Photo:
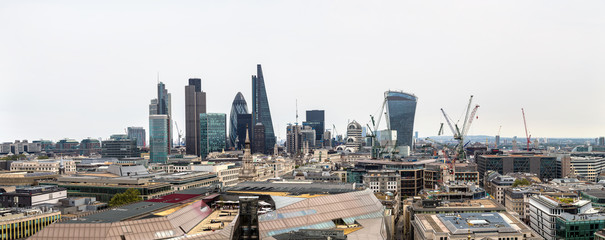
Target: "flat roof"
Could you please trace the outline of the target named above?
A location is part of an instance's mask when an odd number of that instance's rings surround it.
[[[171,194],[163,196],[154,199],[146,200],[146,202],[151,202],[170,203],[182,203],[192,198],[199,196],[200,195],[190,194]]]
[[[605,190],[590,190],[586,191],[582,191],[582,193],[598,198],[602,198],[601,199],[605,198]]]
[[[442,222],[451,233],[456,234],[468,234],[469,231],[474,233],[481,232],[517,232],[509,223],[511,219],[504,219],[504,216],[498,213],[460,213],[456,214],[437,214],[437,218]]]
[[[144,215],[159,210],[163,208],[169,207],[174,205],[173,203],[151,202],[143,201],[145,202],[139,202],[111,209],[82,217],[75,218],[67,221],[64,223],[106,223],[117,222],[138,216]]]

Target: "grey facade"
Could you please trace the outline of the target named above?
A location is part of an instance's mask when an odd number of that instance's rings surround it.
[[[191,78],[189,81],[189,85],[185,86],[185,107],[186,127],[185,131],[186,135],[186,153],[190,155],[195,155],[200,156],[201,154],[199,147],[200,141],[200,130],[199,117],[201,113],[206,113],[206,93],[201,90],[201,79],[197,78]]]
[[[140,157],[140,151],[137,145],[137,140],[128,138],[124,139],[125,138],[111,138],[113,139],[103,141],[102,143],[101,152],[103,157],[112,158],[121,158]]]
[[[242,144],[238,144],[238,140],[243,143],[245,139],[240,135],[238,134],[238,130],[240,126],[238,123],[238,119],[240,115],[244,114],[248,114],[247,104],[241,92],[238,92],[233,102],[230,114],[229,125],[229,147],[236,149],[241,149]],[[245,133],[244,136],[245,138]]]
[[[261,137],[265,141],[263,145],[264,147],[264,153],[272,152],[274,146],[276,142],[276,138],[274,132],[270,110],[268,101],[262,69],[260,63],[257,66],[257,75],[252,75],[252,117],[254,128],[257,123],[262,123],[264,129],[263,131],[265,136]],[[262,139],[259,137],[253,136],[253,141],[257,139]],[[252,130],[253,134],[258,131]]]
[[[136,143],[137,147],[142,148],[146,146],[147,146],[146,137],[146,132],[144,128],[142,127],[128,127],[127,131],[128,133],[128,138],[133,139],[135,139],[137,144]]]
[[[477,167],[481,180],[484,177],[486,172],[490,170],[497,172],[502,175],[510,173],[523,172],[537,174],[540,179],[551,179],[559,177],[558,172],[556,158],[542,155],[478,155],[476,159]]]
[[[387,125],[389,129],[397,131],[397,141],[396,146],[406,146],[413,147],[413,133],[415,113],[417,101],[417,97],[411,94],[395,91],[388,91],[383,95],[385,96],[387,117]]]

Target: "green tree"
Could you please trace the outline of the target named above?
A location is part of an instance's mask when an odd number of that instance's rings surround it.
[[[14,155],[3,157],[5,158],[0,158],[0,160],[15,160],[24,159],[27,157],[23,154],[16,154],[18,155]]]
[[[531,182],[529,180],[525,179],[516,179],[513,184],[512,187],[522,186],[526,186],[531,185]]]
[[[111,199],[109,203],[109,206],[117,206],[131,203],[136,202],[141,200],[140,194],[139,190],[131,188],[130,188],[125,191],[125,192],[114,195]]]
[[[45,159],[49,159],[49,157],[45,155],[40,155],[42,156],[38,156],[37,159],[41,160]]]

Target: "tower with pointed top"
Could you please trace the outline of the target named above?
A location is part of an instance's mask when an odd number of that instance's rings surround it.
[[[252,121],[253,133],[262,132],[254,130],[258,123],[261,123],[264,129],[262,131],[264,135],[262,138],[259,136],[252,136],[252,139],[264,139],[263,149],[262,153],[270,153],[272,149],[276,142],[268,100],[265,86],[264,77],[262,71],[261,65],[259,63],[257,66],[257,75],[252,75]]]
[[[236,149],[241,149],[242,144],[237,142],[238,138],[238,132],[240,132],[239,127],[241,125],[238,120],[242,114],[248,114],[247,104],[241,92],[238,92],[233,101],[229,119],[229,147]],[[242,141],[244,137],[240,137],[238,141]]]
[[[255,179],[256,175],[256,169],[253,164],[253,161],[251,151],[251,147],[250,140],[248,132],[248,128],[246,125],[246,134],[244,152],[242,159],[242,167],[240,171],[240,174],[239,179],[243,181],[252,181]]]
[[[165,87],[164,83],[159,82],[157,86],[157,98],[151,100],[151,104],[149,106],[150,136],[150,162],[166,163],[167,159],[167,155],[170,153],[172,140],[171,107],[171,95]]]

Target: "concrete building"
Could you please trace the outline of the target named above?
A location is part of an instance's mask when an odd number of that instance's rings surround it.
[[[351,148],[357,150],[361,148],[363,140],[362,137],[362,130],[361,125],[354,120],[348,124],[347,127],[347,133],[346,144],[347,148]]]
[[[55,160],[42,160],[20,161],[13,161],[10,166],[10,171],[20,171],[33,172],[31,173],[38,172],[44,172],[61,173],[63,167],[65,173],[71,174],[76,172],[76,165],[74,161],[70,160],[57,159]]]
[[[127,128],[128,138],[136,140],[136,146],[139,148],[143,148],[147,146],[147,144],[146,137],[147,137],[145,129],[142,127],[129,127]]]
[[[88,139],[83,139],[80,143],[79,147],[80,155],[88,156],[100,154],[101,152],[101,143],[99,140],[95,139],[87,138]]]
[[[0,144],[0,154],[7,154],[11,153],[13,154],[34,153],[38,153],[42,151],[42,147],[40,142],[38,141],[34,141],[30,143],[28,140],[15,140],[14,143],[7,142]]]
[[[493,171],[488,171],[488,173],[484,180],[485,182],[484,187],[487,192],[488,193],[501,204],[505,205],[505,190],[510,187],[514,184],[515,178],[507,175],[501,175]]]
[[[215,174],[218,178],[219,182],[220,182],[225,186],[233,186],[239,182],[239,177],[240,167],[238,167],[233,163],[207,163],[205,164],[201,164],[189,165],[191,171],[202,171],[209,172]]]
[[[400,190],[401,176],[394,170],[373,170],[364,175],[363,176],[363,184],[374,192],[381,192],[385,193],[387,192],[396,193]]]
[[[67,196],[67,191],[64,189],[52,186],[37,186],[33,187],[17,188],[13,191],[5,192],[0,193],[0,206],[4,208],[17,207],[30,207],[37,206],[45,204],[57,204],[61,199],[65,199]]]
[[[189,155],[201,156],[200,147],[200,143],[201,139],[200,134],[200,122],[199,115],[206,112],[206,93],[202,91],[201,84],[201,79],[197,78],[189,78],[189,85],[185,86],[185,121],[186,125],[185,134],[186,153]]]
[[[585,179],[587,181],[594,182],[597,180],[597,176],[604,170],[605,166],[605,157],[591,157],[587,156],[583,157],[576,157],[572,156],[570,159],[570,169],[569,169],[574,176]]]
[[[418,240],[451,239],[500,239],[537,240],[541,239],[539,236],[520,221],[511,215],[506,213],[468,213],[446,214],[422,214],[416,215],[413,222],[414,228],[414,239]]]

